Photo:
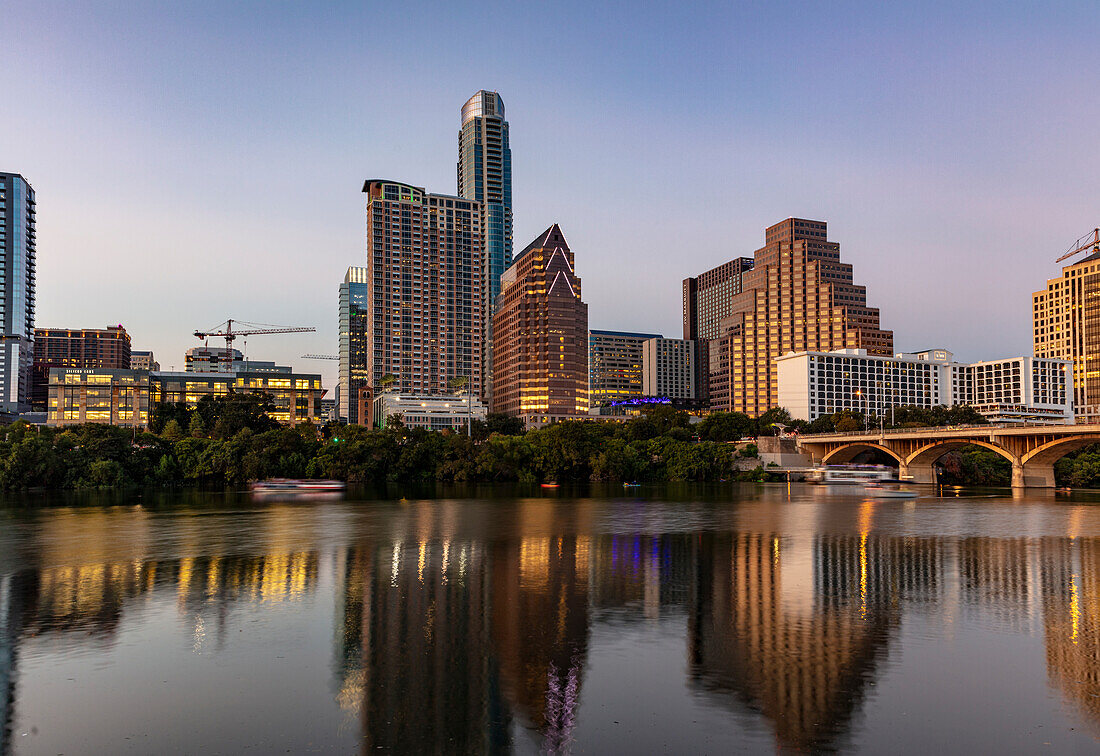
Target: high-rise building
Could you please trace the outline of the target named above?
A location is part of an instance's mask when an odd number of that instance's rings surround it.
[[[131,368],[131,339],[122,324],[101,329],[66,329],[38,328],[34,330],[34,356],[31,403],[35,412],[47,412],[49,372],[52,368],[98,368],[124,370]]]
[[[696,398],[706,400],[708,391],[709,341],[719,337],[721,321],[732,314],[733,297],[741,292],[743,274],[753,267],[754,259],[741,256],[694,277],[683,279],[683,339],[695,342]]]
[[[185,354],[185,372],[231,372],[243,365],[243,353],[236,349],[228,349],[224,347],[215,347],[204,346],[189,348]]]
[[[362,189],[367,195],[367,277],[369,289],[367,320],[367,379],[372,387],[382,386],[385,376],[394,376],[392,388],[404,394],[441,395],[450,392],[455,378],[466,378],[477,395],[482,392],[484,306],[481,216],[479,203],[459,197],[426,193],[423,188],[381,179],[366,180]]]
[[[339,291],[339,376],[337,389],[338,401],[337,411],[339,418],[350,424],[362,424],[356,399],[361,388],[370,386],[368,354],[368,314],[370,293],[367,267],[348,267]]]
[[[590,330],[589,335],[589,392],[590,404],[594,407],[609,402],[619,401],[643,396],[643,344],[649,339],[660,338],[660,334],[648,334],[616,331]]]
[[[0,411],[17,413],[29,410],[32,390],[32,370],[34,347],[36,242],[36,206],[34,190],[20,174],[0,173],[0,297],[0,320],[3,343],[0,349]]]
[[[484,336],[483,359],[483,395],[488,397],[492,389],[491,373],[493,336],[492,323],[502,274],[512,263],[513,244],[512,219],[511,154],[509,144],[509,127],[502,98],[495,92],[480,90],[462,106],[459,139],[459,158],[457,166],[458,194],[462,197],[480,203],[481,225],[484,240],[483,251],[482,315]]]
[[[1100,252],[1095,252],[1074,263],[1063,267],[1061,277],[1048,280],[1045,289],[1033,293],[1033,338],[1034,356],[1069,360],[1072,364],[1074,401],[1077,423],[1100,423]]]
[[[643,346],[643,395],[654,397],[666,397],[670,399],[696,399],[695,344],[692,340],[655,338],[646,341]]]
[[[494,411],[522,417],[528,427],[587,415],[589,406],[588,391],[588,306],[581,300],[581,281],[575,274],[574,257],[558,225],[554,224],[523,250],[502,277],[502,288],[494,321],[496,348],[494,353],[492,406]]]
[[[160,363],[156,360],[152,351],[136,350],[131,350],[131,362],[129,367],[134,370],[160,371]]]
[[[892,356],[893,334],[880,328],[879,309],[866,306],[866,287],[853,284],[852,265],[840,262],[840,245],[827,240],[826,222],[791,218],[767,228],[765,246],[755,252],[752,270],[742,273],[742,291],[732,299],[730,314],[721,320],[719,336],[709,342],[709,400],[712,408],[758,416],[779,403],[775,359],[790,352],[809,351],[826,352],[841,349],[866,349],[870,355]]]

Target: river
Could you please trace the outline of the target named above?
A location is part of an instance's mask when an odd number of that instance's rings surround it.
[[[239,494],[102,494],[73,499],[12,498],[0,507],[0,752],[17,754],[220,753],[700,753],[822,751],[877,753],[1094,753],[1100,750],[1100,498],[958,490],[910,501],[870,500],[857,493],[800,484],[745,484],[703,487],[571,490],[480,489],[395,498],[352,497],[330,502],[254,502]]]

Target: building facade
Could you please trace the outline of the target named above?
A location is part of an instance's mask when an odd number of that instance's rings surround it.
[[[150,406],[149,373],[143,370],[71,367],[53,367],[48,374],[47,392],[48,396],[47,424],[51,426],[77,425],[87,423],[98,423],[141,428],[148,427]]]
[[[229,373],[234,371],[235,367],[243,363],[243,353],[236,349],[203,346],[190,348],[185,352],[185,372],[216,372]]]
[[[130,368],[134,370],[159,371],[160,367],[159,362],[155,360],[153,352],[151,351],[131,350]]]
[[[1060,277],[1048,280],[1045,289],[1033,293],[1033,354],[1037,357],[1069,360],[1072,364],[1075,411],[1078,423],[1100,423],[1100,253],[1093,253],[1075,263],[1065,266]]]
[[[482,311],[484,340],[482,354],[483,397],[489,398],[492,388],[491,374],[493,337],[492,322],[503,273],[511,264],[513,255],[511,157],[509,142],[509,126],[506,120],[503,100],[498,93],[481,89],[462,106],[457,175],[459,196],[479,203],[481,229],[483,236],[482,261]]]
[[[403,425],[410,428],[420,428],[437,431],[444,430],[465,431],[468,423],[475,420],[486,421],[487,409],[485,404],[469,394],[462,396],[423,396],[383,393],[375,396],[373,414],[379,427],[385,428],[394,416],[399,417]]]
[[[643,346],[643,395],[654,397],[666,397],[670,399],[696,399],[695,341],[657,337],[646,341]]]
[[[706,400],[708,393],[709,342],[721,336],[721,323],[732,314],[733,298],[741,293],[743,274],[753,268],[754,258],[739,257],[694,277],[683,279],[683,339],[695,341],[695,361],[697,398]]]
[[[494,318],[496,345],[494,355],[492,411],[522,417],[528,426],[586,416],[589,408],[588,385],[588,306],[581,300],[581,280],[575,275],[574,256],[558,225],[554,224],[522,251],[502,278],[502,289]]]
[[[131,369],[131,338],[122,325],[98,329],[67,329],[37,328],[34,332],[34,363],[32,371],[32,409],[37,412],[47,412],[49,373],[54,368],[100,368],[122,370]]]
[[[367,277],[369,282],[367,356],[369,383],[377,388],[387,374],[393,376],[397,392],[421,395],[444,395],[455,378],[465,377],[479,394],[483,389],[483,275],[481,217],[480,204],[463,198],[426,193],[422,188],[384,180],[367,180],[362,190],[367,194]]]
[[[650,339],[661,338],[660,334],[648,334],[616,331],[590,330],[588,340],[589,396],[591,406],[596,407],[609,402],[619,401],[644,395],[643,378],[643,344]]]
[[[765,246],[755,252],[752,270],[742,273],[742,292],[734,296],[729,315],[721,321],[719,336],[708,343],[709,401],[714,409],[743,412],[755,417],[779,405],[776,359],[789,352],[864,349],[873,355],[892,356],[893,332],[880,329],[878,309],[867,307],[865,287],[853,284],[852,265],[840,262],[840,245],[827,239],[826,222],[790,218],[766,229]]]
[[[0,411],[16,413],[29,411],[32,394],[32,370],[34,351],[36,245],[36,204],[34,190],[24,178],[17,174],[0,172],[0,296],[0,324],[3,342],[0,352]]]
[[[360,389],[370,385],[370,364],[368,360],[369,322],[368,314],[370,295],[369,277],[367,267],[348,267],[339,291],[339,374],[337,415],[341,420],[350,424],[361,424],[357,399]]]
[[[832,351],[791,353],[776,360],[779,402],[794,418],[812,420],[847,410],[873,417],[885,417],[892,406],[914,406],[928,409],[938,406],[969,405],[995,423],[1074,423],[1074,415],[1070,363],[1063,360],[1023,357],[966,364],[955,362],[951,352],[941,349],[885,357],[871,354],[862,348]]]

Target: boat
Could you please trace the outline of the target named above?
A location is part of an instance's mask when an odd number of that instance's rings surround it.
[[[878,482],[871,482],[864,485],[863,490],[869,496],[874,498],[891,499],[912,499],[917,498],[918,493],[912,490],[889,486]]]
[[[641,484],[637,482],[624,482],[623,485],[624,488],[636,488],[641,486]]]
[[[559,484],[555,482],[546,482],[541,484],[541,488],[558,488]]]
[[[303,479],[274,478],[255,482],[250,485],[250,493],[257,498],[282,498],[289,499],[302,498],[339,498],[343,496],[346,487],[343,482],[334,480],[313,480]]]
[[[828,485],[862,485],[873,482],[896,480],[896,471],[892,468],[879,465],[828,465],[815,468],[807,478],[810,482]]]

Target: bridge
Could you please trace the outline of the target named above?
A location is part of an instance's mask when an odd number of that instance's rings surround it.
[[[878,450],[898,462],[899,477],[918,483],[934,484],[936,480],[935,463],[946,453],[964,446],[972,445],[989,449],[1012,463],[1012,487],[1055,487],[1054,463],[1067,454],[1088,445],[1100,443],[1100,425],[975,425],[897,429],[882,431],[805,435],[798,438],[799,449],[817,464],[848,464],[858,455],[869,450]]]

